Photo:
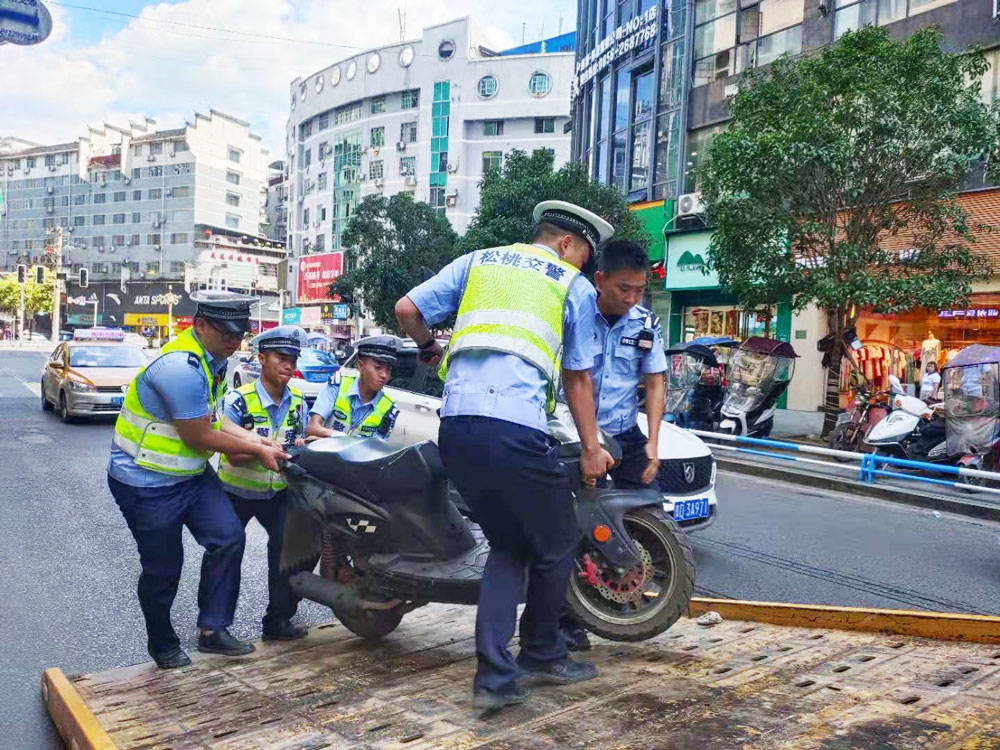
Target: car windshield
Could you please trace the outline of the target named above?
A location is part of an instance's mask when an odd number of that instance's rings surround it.
[[[118,367],[123,368],[141,367],[147,364],[147,360],[140,349],[131,347],[103,346],[84,346],[70,348],[69,365],[73,367],[84,368],[89,367],[112,368]]]
[[[328,353],[314,348],[309,348],[301,350],[297,363],[299,368],[306,367],[310,368],[319,367],[338,367],[335,357]]]

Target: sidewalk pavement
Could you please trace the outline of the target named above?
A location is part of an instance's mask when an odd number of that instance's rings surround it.
[[[774,425],[771,435],[774,439],[802,438],[819,439],[822,429],[824,414],[820,411],[813,411],[778,409],[774,416]]]

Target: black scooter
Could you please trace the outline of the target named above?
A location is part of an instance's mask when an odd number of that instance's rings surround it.
[[[363,638],[379,638],[393,631],[407,612],[431,602],[476,604],[489,545],[478,526],[457,508],[435,445],[426,441],[399,449],[370,438],[330,437],[307,445],[286,465],[290,509],[286,525],[282,566],[288,570],[321,553],[320,573],[295,572],[290,585],[300,596],[327,605],[346,627]],[[694,583],[694,557],[685,535],[663,508],[656,490],[587,489],[580,484],[580,442],[566,410],[550,422],[550,434],[556,438],[573,487],[581,540],[568,592],[568,607],[593,633],[612,640],[633,641],[650,638],[665,631],[687,610]],[[621,450],[609,435],[601,435],[607,449],[619,460]]]

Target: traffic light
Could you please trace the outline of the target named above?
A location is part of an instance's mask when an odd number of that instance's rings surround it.
[[[89,283],[89,273],[87,268],[81,267],[79,270],[79,281],[78,286],[82,288],[87,287]]]
[[[17,264],[17,280],[20,285],[26,283],[27,277],[27,266],[24,264]]]
[[[35,270],[35,276],[36,284],[40,285],[44,284],[44,266],[37,266]]]

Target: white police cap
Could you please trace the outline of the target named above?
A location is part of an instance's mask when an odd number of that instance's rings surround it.
[[[260,352],[275,351],[280,353],[298,356],[302,348],[308,345],[307,333],[297,325],[282,325],[263,332],[256,336],[251,342],[251,346],[256,346]]]
[[[387,364],[393,365],[397,364],[397,357],[401,342],[399,338],[393,335],[379,335],[363,338],[357,344],[357,356],[362,357],[368,357]]]
[[[190,293],[189,298],[197,304],[196,316],[201,316],[211,321],[220,327],[232,333],[245,333],[250,330],[250,307],[253,303],[257,302],[259,298],[233,292],[218,290],[197,290]]]
[[[547,200],[536,205],[533,212],[534,223],[545,222],[582,236],[590,243],[592,250],[596,251],[598,245],[609,239],[614,233],[614,227],[609,223],[594,213],[577,205],[568,202],[556,200]]]

